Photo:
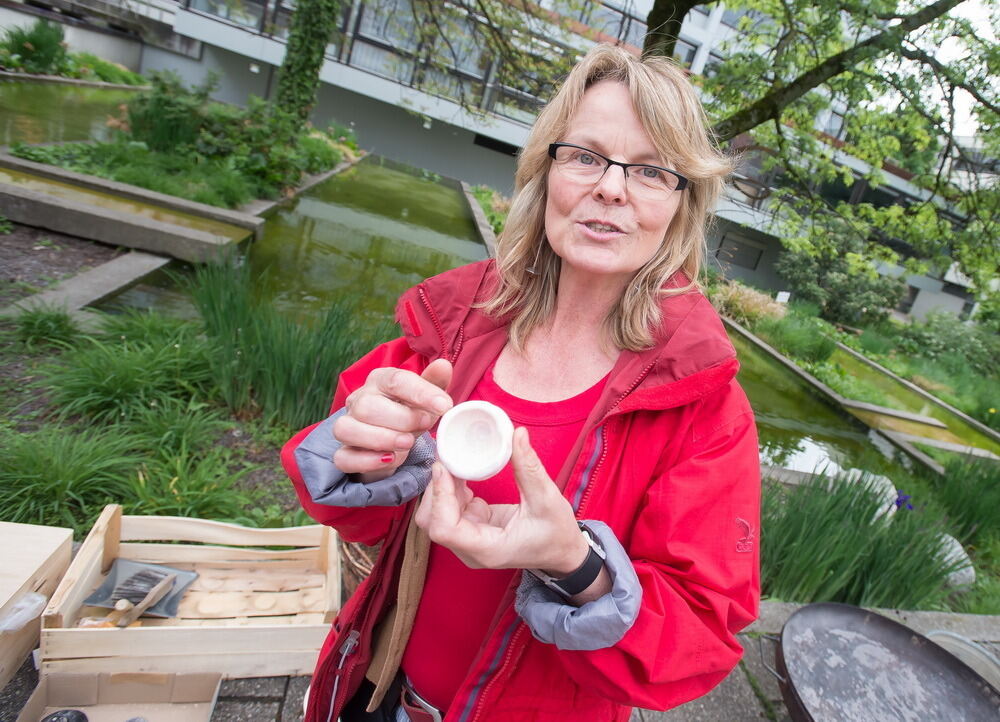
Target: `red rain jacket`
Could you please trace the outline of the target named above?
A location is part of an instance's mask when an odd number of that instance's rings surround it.
[[[757,617],[760,591],[758,538],[760,474],[756,428],[748,400],[734,378],[739,364],[717,314],[701,293],[694,291],[664,298],[662,327],[654,349],[621,353],[603,393],[559,475],[580,519],[599,519],[610,526],[633,561],[643,591],[640,612],[633,626],[615,646],[591,651],[564,651],[536,640],[514,611],[512,587],[499,608],[492,628],[446,716],[446,722],[485,720],[628,720],[631,706],[664,710],[706,694],[734,668],[743,653],[735,634]],[[432,360],[445,356],[455,365],[454,379],[449,391],[456,403],[464,401],[506,342],[506,325],[470,307],[489,296],[496,283],[493,261],[483,261],[430,278],[402,296],[396,314],[405,336],[375,349],[341,374],[331,410],[337,410],[374,368],[388,366],[420,371]],[[293,451],[313,426],[293,436],[282,451],[282,461],[307,512],[319,522],[334,526],[345,540],[384,544],[374,572],[344,605],[321,652],[312,683],[306,722],[324,722],[335,717],[361,682],[370,659],[372,630],[395,599],[405,533],[416,499],[398,507],[340,508],[313,504],[296,466]]]

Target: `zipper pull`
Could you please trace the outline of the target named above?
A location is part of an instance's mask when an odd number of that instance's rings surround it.
[[[360,636],[360,631],[356,630],[353,630],[348,634],[347,638],[340,648],[340,653],[343,657],[353,652],[358,644]]]

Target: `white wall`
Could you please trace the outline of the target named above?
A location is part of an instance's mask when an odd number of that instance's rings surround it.
[[[115,33],[105,32],[93,27],[83,27],[63,22],[66,43],[70,52],[89,52],[103,59],[123,65],[133,71],[139,70],[142,47],[140,41],[127,38]],[[24,27],[32,25],[41,16],[0,5],[0,30],[15,27]],[[61,22],[57,17],[45,16],[51,22]]]

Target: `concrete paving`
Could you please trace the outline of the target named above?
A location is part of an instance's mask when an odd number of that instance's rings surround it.
[[[632,713],[631,722],[758,722],[765,719],[774,722],[791,722],[777,682],[765,666],[774,664],[774,645],[766,639],[757,642],[762,634],[779,633],[787,618],[801,605],[774,603],[763,603],[760,618],[748,631],[739,637],[745,651],[743,660],[722,683],[706,696],[666,712],[637,709]],[[281,677],[223,680],[211,722],[301,722],[303,697],[310,677]],[[945,629],[977,641],[994,655],[1000,654],[1000,616],[888,610],[878,610],[923,633],[938,629]],[[29,657],[11,682],[0,693],[0,722],[13,722],[39,679]]]

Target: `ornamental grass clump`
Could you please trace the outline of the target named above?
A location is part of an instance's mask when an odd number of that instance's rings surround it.
[[[299,428],[326,417],[339,373],[370,348],[392,337],[395,326],[387,319],[366,320],[359,317],[356,304],[344,298],[334,302],[323,317],[313,322],[298,322],[283,315],[271,305],[261,302],[253,292],[254,282],[249,266],[223,262],[198,268],[190,285],[191,294],[202,315],[211,345],[210,363],[214,380],[224,399],[233,411],[245,414],[260,411],[267,422]]]
[[[208,394],[211,378],[206,345],[203,340],[189,340],[184,343],[155,343],[121,340],[117,342],[103,341],[88,337],[79,347],[67,353],[44,369],[44,378],[38,384],[47,391],[63,417],[81,416],[100,422],[126,420],[143,408],[167,405],[172,400],[203,396]]]
[[[809,363],[819,363],[827,360],[836,348],[836,342],[824,334],[816,319],[800,316],[794,312],[781,317],[765,316],[759,319],[753,326],[753,331],[784,354]]]
[[[28,27],[12,27],[6,30],[0,44],[0,66],[31,73],[46,74],[55,74],[60,72],[67,60],[67,53],[64,38],[63,26],[58,23],[52,23],[39,19]]]
[[[947,595],[946,578],[956,567],[941,557],[938,521],[928,513],[902,509],[888,519],[882,513],[883,500],[868,477],[846,484],[846,474],[832,479],[822,474],[788,491],[772,481],[765,484],[762,502],[762,581],[764,594],[774,599],[802,603],[833,601],[859,605],[917,608],[938,605]]]
[[[64,308],[48,306],[38,306],[23,311],[16,317],[17,333],[17,338],[29,351],[42,346],[54,346],[67,347],[71,345],[79,338],[80,330],[70,314]]]
[[[713,287],[710,300],[721,315],[727,316],[744,325],[751,325],[764,318],[782,318],[786,312],[786,307],[774,301],[769,294],[757,290],[734,281],[730,281]]]
[[[3,501],[3,520],[21,523],[66,526],[83,532],[105,504],[132,498],[131,479],[142,460],[134,439],[118,431],[100,428],[83,429],[65,426],[51,426],[31,434],[23,434],[8,430],[0,433],[0,497]]]
[[[243,513],[251,503],[250,496],[234,487],[248,469],[234,470],[231,450],[223,448],[213,448],[202,454],[197,454],[182,446],[175,453],[148,461],[136,474],[126,508],[132,513],[147,515],[178,516],[222,520],[230,520]]]

